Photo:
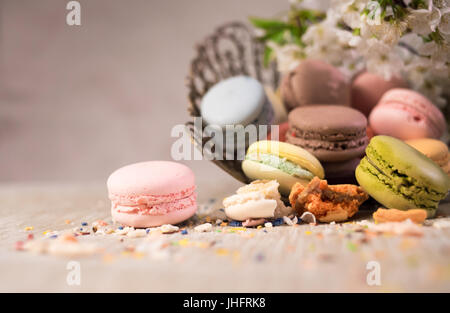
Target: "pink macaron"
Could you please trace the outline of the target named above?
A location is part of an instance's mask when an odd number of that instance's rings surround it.
[[[117,170],[110,175],[107,182],[109,197],[112,203],[111,213],[114,221],[131,227],[142,228],[179,223],[194,215],[197,209],[194,173],[186,166],[179,163],[167,161],[150,161],[128,165]]]
[[[372,111],[369,117],[369,122],[372,129],[376,135],[387,135],[404,140],[419,138],[440,138],[443,134],[446,128],[446,122],[443,115],[440,110],[425,97],[418,93],[409,89],[396,88],[390,90],[385,93],[377,105]]]
[[[351,85],[351,103],[352,107],[362,112],[367,118],[374,107],[375,107],[385,92],[394,88],[407,88],[407,83],[402,78],[394,76],[390,80],[386,80],[381,76],[365,71],[356,76]]]

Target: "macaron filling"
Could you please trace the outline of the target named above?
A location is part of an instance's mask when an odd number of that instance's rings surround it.
[[[434,210],[437,208],[439,201],[446,195],[441,192],[432,189],[428,186],[422,184],[416,179],[395,168],[387,162],[377,153],[373,147],[368,146],[366,150],[366,156],[360,163],[361,168],[372,175],[376,176],[378,180],[385,184],[389,189],[396,193],[413,202],[416,207],[428,210]]]
[[[194,187],[181,191],[181,192],[158,196],[152,195],[125,196],[110,194],[109,196],[112,203],[112,209],[117,211],[119,213],[146,215],[163,215],[172,212],[190,207],[196,204],[196,198],[195,187]]]
[[[246,160],[257,162],[271,167],[282,171],[290,175],[300,178],[311,180],[315,175],[309,171],[300,166],[285,158],[281,158],[275,155],[263,153],[252,153],[246,155]]]
[[[329,150],[333,151],[353,149],[362,147],[366,145],[368,140],[366,134],[366,129],[351,133],[339,133],[321,134],[317,132],[307,131],[302,130],[296,127],[291,127],[288,133],[288,141],[306,148],[314,150],[321,149]]]

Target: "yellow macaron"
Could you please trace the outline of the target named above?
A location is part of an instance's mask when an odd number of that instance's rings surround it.
[[[297,146],[283,142],[262,140],[254,143],[248,148],[245,159],[242,164],[242,168],[246,176],[253,180],[260,179],[277,180],[280,185],[279,190],[284,195],[289,195],[292,186],[297,182],[299,182],[305,185],[313,178],[317,175],[320,179],[324,179],[324,169],[318,160],[309,152]]]
[[[447,145],[443,142],[439,140],[428,138],[423,138],[417,139],[408,140],[405,142],[420,152],[424,154],[432,160],[442,168],[446,173],[450,175],[450,169],[449,164],[450,160],[449,157],[449,153]]]

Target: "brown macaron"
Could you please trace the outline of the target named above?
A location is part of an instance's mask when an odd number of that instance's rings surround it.
[[[319,60],[309,59],[303,61],[293,70],[284,76],[280,87],[281,95],[284,105],[289,112],[296,107],[319,104],[330,104],[350,106],[350,85],[345,76],[336,68],[329,64]]]
[[[297,108],[289,113],[288,117],[289,123],[289,129],[286,135],[287,142],[301,147],[312,153],[315,157],[324,162],[340,162],[350,160],[362,156],[368,143],[368,139],[366,131],[367,123],[366,117],[360,112],[352,108],[336,105],[318,105]]]

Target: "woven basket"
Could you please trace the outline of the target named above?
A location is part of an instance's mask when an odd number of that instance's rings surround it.
[[[276,68],[275,62],[271,62],[268,67],[263,67],[264,47],[263,43],[259,41],[253,32],[245,24],[238,22],[231,22],[219,27],[201,43],[196,46],[197,55],[191,62],[190,72],[187,78],[187,85],[189,89],[188,99],[189,98],[188,112],[193,117],[201,117],[200,105],[202,98],[211,87],[222,80],[233,76],[242,75],[250,76],[260,81],[263,85],[272,87],[275,91],[279,84],[279,74]],[[250,183],[249,179],[243,173],[240,160],[211,160],[219,167],[238,180],[244,183]],[[211,139],[207,137],[201,138],[199,129],[196,132],[193,121],[186,122],[186,127],[191,137],[193,143],[203,150],[204,145]],[[206,125],[203,123],[202,128],[202,132]]]

